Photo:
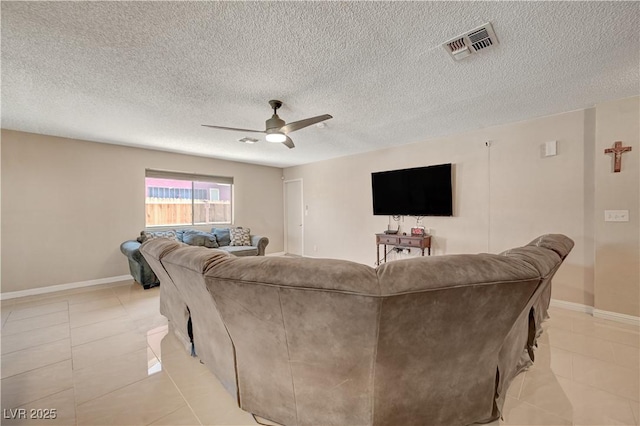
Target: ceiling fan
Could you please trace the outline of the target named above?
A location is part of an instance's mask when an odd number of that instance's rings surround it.
[[[282,106],[282,102],[278,100],[270,100],[269,103],[274,112],[272,117],[266,121],[266,130],[257,130],[237,128],[209,125],[203,125],[201,126],[219,129],[247,132],[266,133],[266,141],[277,143],[282,143],[290,149],[295,147],[294,143],[288,135],[290,133],[304,128],[309,126],[332,118],[330,114],[326,114],[297,121],[286,124],[277,114],[277,110]]]

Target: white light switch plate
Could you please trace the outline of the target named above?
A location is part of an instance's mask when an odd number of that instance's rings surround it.
[[[629,220],[629,211],[627,210],[605,210],[605,222],[628,222]]]
[[[553,156],[557,155],[557,141],[553,140],[554,141],[549,141],[544,144],[544,156],[547,157]]]

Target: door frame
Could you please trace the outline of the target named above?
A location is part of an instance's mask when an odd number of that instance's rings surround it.
[[[283,189],[284,231],[284,247],[285,253],[288,253],[288,229],[287,225],[288,217],[288,211],[287,206],[288,202],[287,197],[287,184],[295,182],[300,182],[300,199],[301,235],[301,256],[305,257],[304,256],[304,231],[305,227],[304,218],[304,201],[303,178],[298,178],[294,179],[283,180]]]

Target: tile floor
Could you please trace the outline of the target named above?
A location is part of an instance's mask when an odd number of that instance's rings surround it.
[[[1,374],[2,424],[91,425],[255,425],[253,417],[241,410],[208,370],[187,352],[168,330],[166,319],[159,314],[158,288],[145,291],[132,281],[90,288],[2,301]],[[546,322],[535,365],[517,377],[509,389],[503,419],[491,425],[639,425],[640,331],[637,327],[594,318],[585,314],[551,308],[551,319]],[[26,414],[46,415],[48,409],[56,409],[56,418],[41,421],[14,419],[20,407],[27,409]]]

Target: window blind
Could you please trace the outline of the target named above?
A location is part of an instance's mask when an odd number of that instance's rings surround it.
[[[145,177],[150,178],[173,179],[179,180],[194,181],[215,183],[224,184],[233,184],[233,177],[217,176],[198,174],[169,171],[147,169],[145,171]]]

